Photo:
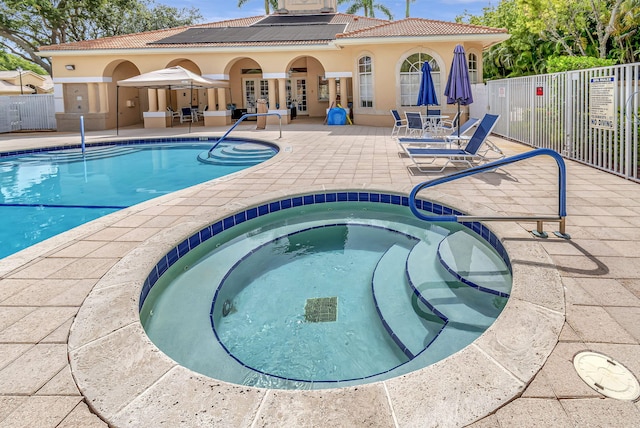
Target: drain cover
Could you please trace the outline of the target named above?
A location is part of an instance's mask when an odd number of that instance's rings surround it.
[[[327,298],[312,298],[306,300],[305,309],[305,321],[314,323],[321,322],[335,322],[337,318],[337,297],[329,297]]]
[[[636,400],[640,395],[640,384],[633,374],[624,366],[612,359],[602,354],[588,351],[577,353],[574,359],[574,366],[578,374],[586,384],[598,392],[608,397],[621,400]]]

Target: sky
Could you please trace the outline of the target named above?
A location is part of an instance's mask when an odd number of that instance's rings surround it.
[[[264,15],[264,0],[249,0],[239,9],[236,0],[154,0],[159,4],[164,4],[179,8],[188,8],[193,7],[199,9],[204,18],[204,23],[249,16]],[[410,13],[412,17],[416,17],[448,21],[454,21],[456,16],[462,15],[466,11],[474,15],[481,15],[484,7],[492,7],[498,5],[498,0],[415,0],[410,7]],[[406,0],[378,0],[378,3],[383,4],[390,9],[396,20],[405,18]],[[376,10],[376,18],[386,18],[380,11]],[[340,5],[338,12],[345,12],[346,6]]]

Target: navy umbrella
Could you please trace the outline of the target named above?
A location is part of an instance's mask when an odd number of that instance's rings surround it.
[[[473,99],[470,82],[465,52],[461,45],[456,45],[450,72],[448,78],[444,92],[447,97],[447,104],[452,104],[457,103],[458,107],[458,137],[460,132],[460,106],[473,103]]]
[[[428,62],[426,60],[422,66],[422,73],[419,91],[418,96],[417,105],[420,106],[438,105],[438,103],[434,84],[432,79],[431,72],[431,68]],[[428,106],[427,111],[428,113]]]

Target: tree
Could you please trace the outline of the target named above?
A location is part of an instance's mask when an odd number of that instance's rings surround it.
[[[48,59],[39,57],[36,53],[40,46],[66,43],[111,36],[188,25],[202,19],[198,9],[179,9],[167,6],[155,6],[152,0],[3,0],[0,4],[0,46],[4,50],[39,66],[51,74],[51,66]]]
[[[265,15],[269,15],[271,11],[271,10],[276,11],[278,8],[278,0],[264,0],[265,14]],[[240,8],[247,3],[248,0],[238,0],[238,7]]]
[[[405,17],[408,18],[410,17],[410,3],[412,3],[416,1],[414,0],[406,0],[406,10]]]
[[[382,12],[389,20],[393,20],[393,15],[390,10],[385,6],[381,4],[375,2],[375,0],[338,0],[338,5],[345,4],[351,4],[347,7],[346,14],[355,14],[362,8],[365,17],[375,17],[375,11],[376,9]]]

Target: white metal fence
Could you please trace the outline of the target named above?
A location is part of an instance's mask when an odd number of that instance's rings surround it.
[[[640,129],[639,113],[640,103],[640,63],[559,73],[489,81],[485,87],[477,86],[471,111],[471,115],[480,115],[486,111],[502,116],[494,130],[496,134],[528,145],[553,149],[570,159],[585,163],[635,181],[640,181],[638,166],[639,149],[638,136]]]
[[[49,94],[37,95],[0,96],[0,133],[29,130],[56,130],[56,123],[54,103],[54,96]]]

